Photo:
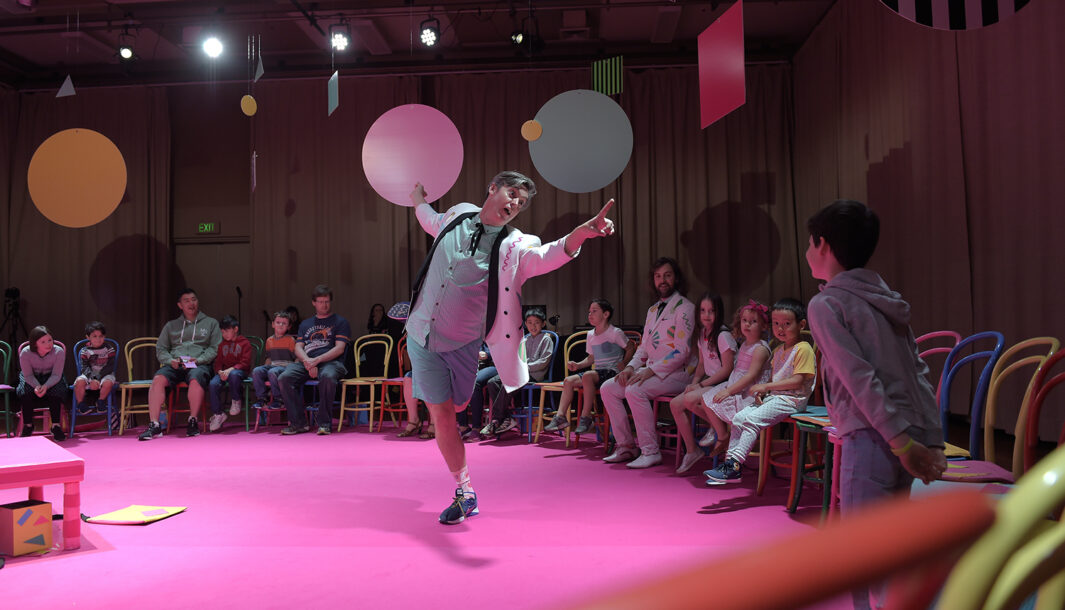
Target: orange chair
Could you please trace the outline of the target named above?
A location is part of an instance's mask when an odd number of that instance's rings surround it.
[[[894,608],[929,607],[936,589],[952,559],[992,526],[996,515],[990,498],[972,489],[928,496],[918,500],[891,500],[818,530],[771,541],[726,557],[715,556],[701,564],[568,607],[586,610],[685,610],[708,607],[718,610],[804,607],[897,575],[917,575],[929,586],[888,592]],[[729,574],[729,587],[712,586],[720,574]],[[810,565],[810,558],[817,558],[813,569],[799,569],[795,566]],[[766,574],[772,574],[771,586],[767,586]]]
[[[1049,374],[1060,361],[1065,360],[1065,351],[1058,351],[1047,359],[1036,375],[1035,384],[1037,389],[1028,414],[1027,427],[1024,442],[1024,468],[1026,472],[1037,463],[1036,449],[1039,441],[1038,431],[1041,411],[1047,396],[1050,392],[1065,380],[1065,370],[1051,377]],[[1063,429],[1058,441],[1059,447],[1065,444],[1065,429]]]
[[[378,431],[383,430],[383,418],[387,412],[397,428],[407,411],[403,395],[404,375],[410,367],[407,351],[407,337],[404,333],[399,340],[396,353],[397,370],[400,376],[396,377],[383,379],[380,383],[381,391],[381,404]],[[399,401],[392,400],[392,389],[397,389],[400,397]]]

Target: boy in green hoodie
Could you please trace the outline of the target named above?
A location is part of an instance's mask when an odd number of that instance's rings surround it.
[[[162,367],[153,378],[149,393],[149,408],[151,421],[145,431],[139,436],[139,440],[151,440],[163,435],[163,429],[159,422],[159,415],[166,398],[167,388],[187,381],[190,412],[186,436],[197,436],[200,432],[197,419],[212,372],[211,367],[221,340],[221,333],[218,322],[199,311],[199,304],[195,291],[190,288],[179,290],[177,306],[183,315],[165,324],[156,344],[157,357]]]

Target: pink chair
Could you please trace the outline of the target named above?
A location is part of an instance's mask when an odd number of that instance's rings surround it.
[[[928,356],[941,354],[948,355],[961,340],[961,335],[954,331],[934,331],[920,336],[916,338],[916,343],[919,350],[919,357],[923,360],[927,360]],[[950,340],[949,345],[941,345],[927,346],[927,344],[937,339],[946,339]],[[940,388],[942,383],[942,376],[939,374],[936,389],[936,398],[938,405]]]

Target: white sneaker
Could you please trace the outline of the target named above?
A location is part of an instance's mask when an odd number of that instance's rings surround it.
[[[686,453],[683,457],[680,466],[674,471],[678,474],[683,474],[692,468],[698,461],[704,457],[703,452],[695,452],[693,453]]]
[[[714,444],[717,440],[717,436],[715,431],[712,427],[697,443],[701,447],[708,447]]]
[[[634,448],[619,447],[610,455],[604,458],[603,461],[607,463],[618,463],[632,460],[638,456]]]
[[[229,416],[236,416],[240,414],[241,410],[241,400],[231,400],[231,406],[229,410]]]
[[[648,468],[659,464],[662,460],[660,452],[653,454],[645,454],[625,465],[629,468],[638,469]]]
[[[220,413],[212,415],[209,421],[209,429],[211,432],[215,432],[219,430],[227,419],[227,415],[224,413]]]
[[[515,419],[511,417],[507,417],[501,422],[499,426],[496,430],[496,434],[501,434],[510,430],[514,429],[518,427],[518,423]]]

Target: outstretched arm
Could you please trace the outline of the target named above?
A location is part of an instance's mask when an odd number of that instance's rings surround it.
[[[614,199],[610,199],[596,216],[575,228],[565,239],[565,250],[568,255],[574,256],[585,240],[614,234],[614,224],[606,215],[611,209],[615,203]]]

